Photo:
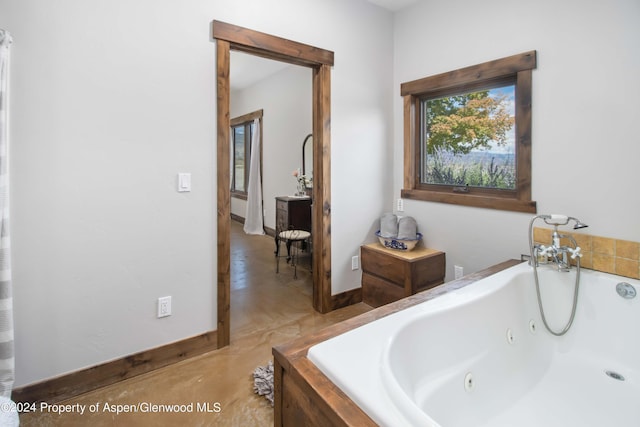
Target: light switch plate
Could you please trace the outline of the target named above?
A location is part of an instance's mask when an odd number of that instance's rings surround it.
[[[191,174],[189,173],[179,173],[178,176],[178,192],[187,192],[191,191]]]

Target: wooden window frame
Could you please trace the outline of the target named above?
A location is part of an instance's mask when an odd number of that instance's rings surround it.
[[[261,129],[260,136],[260,161],[262,164],[262,145],[263,139],[262,126],[263,110],[262,109],[234,118],[230,120],[231,134],[233,138],[234,136],[233,128],[244,125],[245,127],[245,172],[244,176],[245,190],[237,190],[235,187],[235,148],[233,151],[233,166],[230,179],[232,183],[231,188],[231,196],[235,198],[246,200],[247,198],[247,189],[249,177],[249,170],[252,153],[250,148],[252,133],[249,131],[249,138],[247,138],[246,128],[252,125],[255,119],[259,120]],[[235,146],[235,138],[232,142],[232,146]]]
[[[536,202],[531,200],[531,150],[532,70],[536,68],[536,50],[524,53],[400,84],[404,105],[404,176],[401,197],[411,199],[520,212],[533,213],[537,211]],[[421,103],[425,98],[452,95],[493,86],[498,82],[511,80],[515,82],[516,105],[515,131],[516,135],[516,190],[501,190],[481,188],[469,188],[468,192],[454,192],[455,187],[420,183],[420,119]]]

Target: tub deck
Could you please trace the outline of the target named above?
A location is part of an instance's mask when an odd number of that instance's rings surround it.
[[[377,424],[366,414],[338,387],[329,380],[306,356],[310,347],[361,326],[389,315],[424,302],[446,293],[466,286],[491,275],[520,263],[518,260],[509,260],[473,274],[376,309],[323,330],[319,332],[273,348],[275,397],[274,412],[274,426],[376,426]]]

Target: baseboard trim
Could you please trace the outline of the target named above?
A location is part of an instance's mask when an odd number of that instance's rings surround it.
[[[46,380],[14,389],[11,398],[16,402],[28,402],[33,403],[42,402],[55,403],[145,373],[217,349],[217,331],[211,331],[203,334],[158,347],[98,365]]]
[[[341,294],[332,295],[332,305],[331,310],[335,310],[341,308],[361,302],[363,301],[362,292],[362,288],[356,288],[351,290],[340,293]]]
[[[244,224],[245,222],[245,218],[236,214],[231,213],[231,218],[232,220],[240,223],[240,224]],[[263,228],[264,230],[266,235],[273,237],[275,237],[275,230],[272,228],[265,226]]]
[[[231,218],[232,220],[240,223],[243,224],[245,223],[245,218],[236,214],[232,213],[231,214]]]

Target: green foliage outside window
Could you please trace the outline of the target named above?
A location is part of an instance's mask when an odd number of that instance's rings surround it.
[[[509,85],[490,89],[436,98],[422,100],[422,145],[421,182],[427,184],[435,184],[505,189],[514,189],[516,184],[515,145],[515,113],[514,109],[515,85]]]

